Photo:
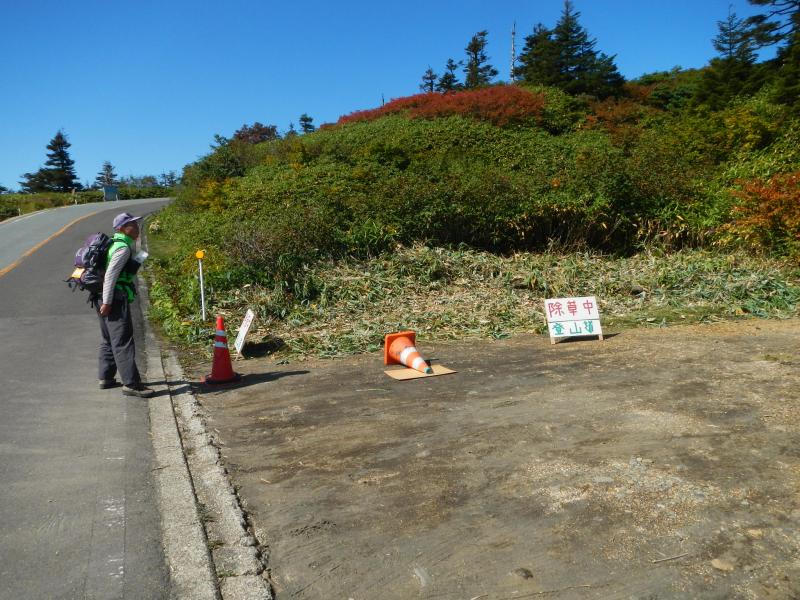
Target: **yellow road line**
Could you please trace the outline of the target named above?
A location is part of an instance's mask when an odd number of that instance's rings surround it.
[[[19,265],[22,261],[43,246],[66,231],[70,227],[87,218],[102,211],[99,210],[80,217],[69,223],[56,232],[27,251],[18,259],[15,262],[0,270],[0,277],[2,277]]]

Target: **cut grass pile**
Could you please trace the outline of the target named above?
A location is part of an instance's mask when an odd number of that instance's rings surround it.
[[[332,357],[379,350],[385,333],[405,329],[417,330],[428,340],[501,338],[523,333],[546,334],[543,298],[597,295],[605,331],[633,326],[657,326],[748,317],[779,318],[797,317],[800,304],[800,267],[787,261],[740,254],[722,254],[699,249],[666,254],[654,250],[623,258],[590,253],[520,253],[505,257],[469,249],[449,249],[414,245],[368,260],[351,259],[322,263],[304,272],[304,301],[280,289],[249,285],[213,299],[212,311],[225,316],[231,340],[247,308],[252,308],[258,316],[247,340],[281,347],[277,354],[288,359],[305,356]],[[184,320],[183,331],[198,340],[198,326]]]

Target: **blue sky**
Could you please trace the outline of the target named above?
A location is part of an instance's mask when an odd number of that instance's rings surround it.
[[[119,175],[155,174],[180,168],[206,153],[215,133],[229,135],[243,124],[258,121],[285,129],[305,111],[317,124],[334,121],[343,114],[380,105],[382,94],[386,100],[418,92],[419,79],[429,64],[439,73],[449,56],[459,60],[470,37],[482,28],[489,31],[488,55],[504,81],[508,79],[511,24],[516,21],[518,50],[537,21],[552,27],[562,10],[564,0],[415,0],[387,4],[359,0],[288,2],[245,0],[136,0],[97,1],[89,0],[0,0],[0,185],[17,189],[21,173],[37,170],[45,160],[45,147],[59,128],[67,132],[80,181],[92,181],[105,160],[111,161]],[[717,32],[716,22],[725,18],[730,4],[741,18],[759,12],[745,0],[574,0],[582,24],[597,41],[598,50],[614,55],[620,71],[629,78],[675,66],[701,67],[715,54],[711,40]]]

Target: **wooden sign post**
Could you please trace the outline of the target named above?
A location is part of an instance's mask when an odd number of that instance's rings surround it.
[[[544,304],[546,318],[551,341],[554,345],[559,338],[597,336],[603,340],[598,303],[594,296],[589,297],[576,297],[545,299]]]

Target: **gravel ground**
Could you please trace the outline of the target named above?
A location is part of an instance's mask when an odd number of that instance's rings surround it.
[[[241,386],[211,391],[199,389],[199,398],[268,561],[276,598],[376,599],[633,598],[800,598],[800,370],[800,321],[752,321],[624,331],[603,341],[578,341],[552,345],[542,336],[521,336],[502,341],[428,344],[422,336],[417,343],[425,356],[459,372],[453,375],[397,383],[384,375],[381,355],[372,354],[331,361],[309,361],[278,365],[264,358],[237,362],[235,368],[246,375]]]

